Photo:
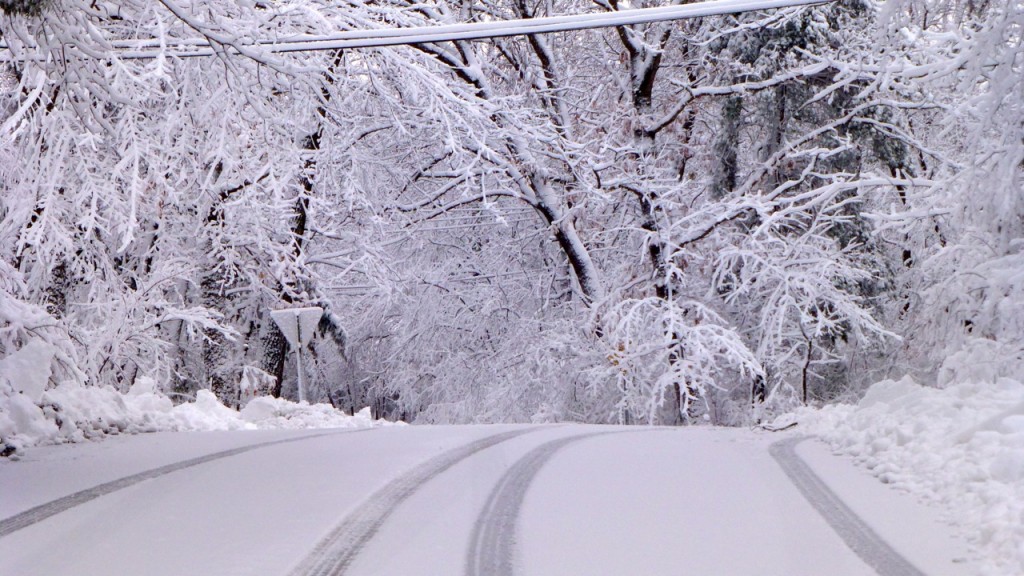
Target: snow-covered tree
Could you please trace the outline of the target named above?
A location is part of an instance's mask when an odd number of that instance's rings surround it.
[[[276,380],[274,393],[292,395],[295,368],[268,309],[313,304],[329,310],[308,356],[312,398],[427,422],[557,420],[676,424],[689,422],[742,423],[800,400],[828,400],[856,391],[874,375],[897,369],[938,370],[942,355],[975,345],[1009,356],[1019,353],[1022,329],[1011,309],[1020,303],[1021,159],[1020,6],[936,0],[865,1],[596,30],[371,49],[275,54],[250,41],[344,30],[423,26],[654,6],[605,0],[458,2],[124,2],[117,5],[68,0],[57,6],[2,3],[0,69],[0,288],[20,317],[50,317],[69,364],[91,383],[127,387],[144,375],[185,396],[210,387],[226,402],[238,402],[240,382]],[[200,41],[212,47],[209,57],[180,58],[181,45]],[[34,336],[20,328],[5,331],[4,354]]]

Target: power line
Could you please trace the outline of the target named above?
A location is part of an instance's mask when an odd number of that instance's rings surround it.
[[[268,40],[238,42],[232,45],[211,45],[209,41],[201,39],[186,39],[167,44],[158,39],[139,41],[126,40],[114,41],[111,45],[118,50],[118,57],[125,59],[149,59],[165,56],[182,58],[203,57],[245,48],[257,48],[264,53],[282,53],[380,47],[464,40],[471,40],[611,27],[801,6],[825,4],[833,0],[714,0],[702,3],[606,12],[508,20],[419,27],[344,31],[325,35],[300,35]]]
[[[268,53],[280,53],[378,47],[462,40],[470,40],[588,29],[665,21],[797,6],[822,4],[832,0],[714,0],[702,3],[598,13],[511,20],[409,28],[345,31],[329,35],[300,37],[293,40],[260,41],[255,43]],[[207,44],[205,48],[174,55],[184,57],[207,56],[216,54],[219,50]],[[159,52],[135,51],[124,53],[123,58],[154,58]]]

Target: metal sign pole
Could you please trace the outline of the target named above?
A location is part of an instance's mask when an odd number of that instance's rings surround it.
[[[300,349],[296,349],[297,359],[296,358],[297,365],[298,387],[299,402],[306,402],[303,361],[303,356]]]
[[[302,350],[305,346],[299,345],[294,347],[296,354],[296,358],[298,385],[298,396],[299,402],[306,402],[306,393],[304,377],[303,357]],[[303,342],[302,335],[301,322],[296,322],[296,330],[299,342]]]

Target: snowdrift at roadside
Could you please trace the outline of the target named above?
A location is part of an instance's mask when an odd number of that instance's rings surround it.
[[[89,387],[74,383],[66,383],[40,392],[36,401],[22,391],[15,391],[0,380],[0,452],[16,459],[18,451],[31,446],[84,441],[114,434],[166,431],[191,431],[244,429],[370,427],[389,423],[373,420],[367,408],[351,416],[325,404],[299,404],[278,398],[258,397],[252,400],[239,412],[225,406],[210,391],[200,390],[195,401],[177,405],[156,390],[151,380],[142,379],[125,395],[109,387]]]
[[[884,482],[891,484],[945,510],[948,521],[959,526],[977,549],[986,575],[1024,574],[1024,383],[1012,378],[997,376],[990,379],[946,379],[947,388],[939,389],[920,386],[908,377],[895,381],[883,381],[872,386],[858,405],[838,405],[800,411],[798,416],[802,429],[825,440],[836,452],[850,456]]]

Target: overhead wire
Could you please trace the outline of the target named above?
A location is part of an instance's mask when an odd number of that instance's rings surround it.
[[[216,44],[204,39],[185,39],[169,42],[163,39],[119,40],[110,43],[120,59],[151,59],[161,57],[193,58],[235,52],[240,48],[257,48],[265,53],[282,53],[380,47],[431,43],[460,40],[474,40],[621,26],[783,8],[825,4],[834,0],[712,0],[702,3],[521,19],[501,20],[403,28],[350,30],[321,35],[295,35],[272,39],[250,40],[236,39],[232,44]]]

